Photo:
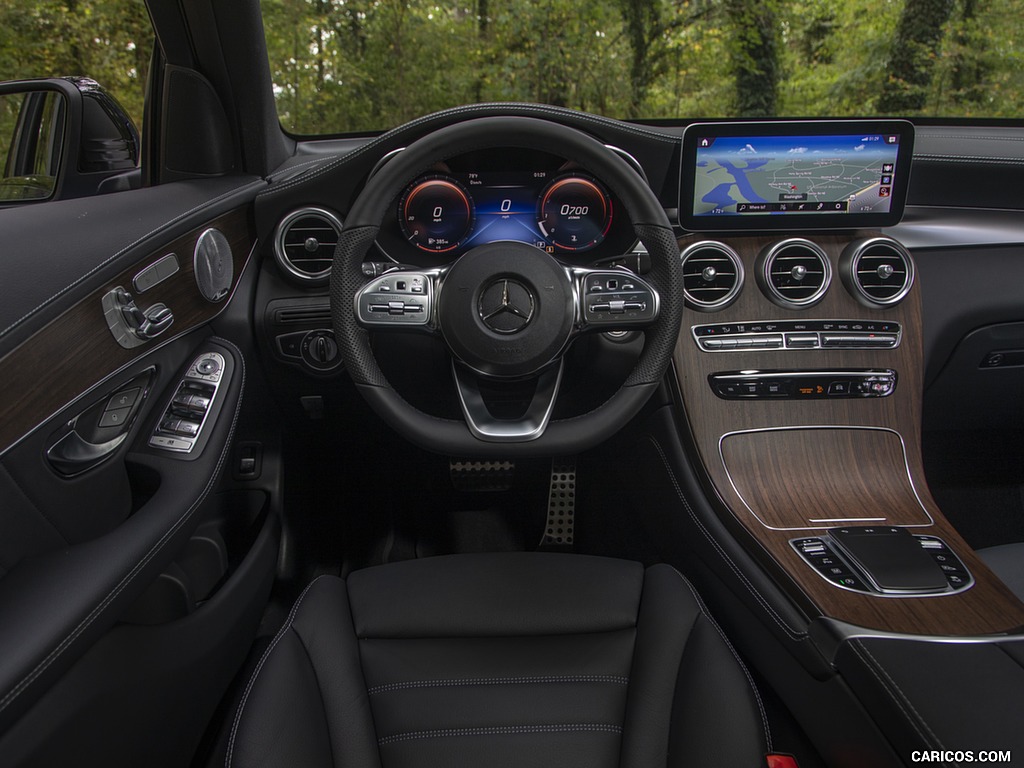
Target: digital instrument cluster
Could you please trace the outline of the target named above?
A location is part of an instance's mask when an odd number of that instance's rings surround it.
[[[567,261],[588,261],[606,254],[615,255],[627,251],[635,239],[627,217],[612,193],[600,180],[578,167],[547,153],[512,150],[499,152],[475,153],[454,158],[414,180],[396,200],[394,220],[384,222],[377,244],[395,261],[432,265],[445,263],[479,245],[505,240],[528,243]]]

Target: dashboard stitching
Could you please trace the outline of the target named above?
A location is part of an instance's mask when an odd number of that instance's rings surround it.
[[[264,653],[249,680],[236,713],[232,727],[225,765],[230,767],[233,759],[233,753],[238,729],[242,715],[255,682],[270,656],[283,637],[290,631],[298,611],[309,592],[317,582],[328,577],[324,574],[315,579],[303,590],[289,614],[285,623],[281,628],[270,645]]]
[[[494,105],[475,105],[445,111],[418,119],[392,130],[364,145],[341,156],[329,160],[310,174],[303,174],[284,183],[280,186],[266,190],[259,196],[268,198],[312,180],[375,149],[401,133],[429,122],[451,116],[470,114],[474,112],[487,112],[486,108]],[[533,113],[549,116],[553,114],[570,117],[603,126],[614,127],[642,136],[673,144],[678,143],[678,138],[664,134],[647,131],[625,124],[621,124],[614,121],[571,111],[525,105],[510,104],[506,106],[522,113]]]
[[[931,743],[942,749],[944,746],[897,684],[859,639],[853,639],[850,644],[853,649],[903,713],[907,716],[918,735],[928,744],[931,736]],[[927,734],[922,731],[917,721],[923,726]],[[879,672],[885,676],[884,680]]]
[[[676,574],[689,589],[700,610],[703,615],[717,632],[742,670],[754,695],[761,718],[765,734],[767,750],[770,754],[773,750],[770,728],[766,712],[758,689],[748,669],[719,625],[708,611],[702,599],[693,586],[681,573],[673,569]]]
[[[958,136],[942,134],[921,134],[918,138],[927,139],[948,139],[961,141],[966,139],[975,140],[1004,141],[1013,141],[1020,142],[1024,141],[1024,137],[1001,136],[971,135]]]
[[[1024,165],[1024,160],[1013,158],[995,157],[964,155],[915,155],[914,160],[926,162],[937,162],[941,161],[959,163],[982,163],[1004,165]]]
[[[92,611],[24,678],[0,700],[0,713],[42,674],[70,645],[79,636],[94,622],[96,618],[125,588],[164,545],[167,540],[185,524],[199,508],[218,479],[229,452],[223,451],[207,484],[194,502],[163,535]],[[226,443],[230,445],[235,432],[243,400],[246,376],[245,362],[240,350],[233,343],[218,337],[211,337],[209,341],[214,341],[232,349],[236,353],[241,375],[239,394]]]
[[[652,436],[648,436],[648,440],[652,443],[662,461],[663,465],[671,480],[678,497],[693,522],[742,583],[782,630],[793,640],[797,642],[802,642],[809,639],[809,635],[792,629],[781,617],[735,564],[721,546],[714,538],[696,515],[682,491],[674,471],[669,463],[662,447],[657,439]]]
[[[295,180],[304,175],[298,172],[304,169],[322,162],[326,162],[337,159],[337,155],[330,155],[326,157],[317,157],[285,168],[278,174],[285,177],[288,181]],[[274,183],[274,174],[270,174],[267,178],[269,183]],[[346,153],[343,157],[348,155],[350,153]]]
[[[231,197],[236,196],[251,187],[264,186],[265,182],[261,180],[245,186],[233,189],[213,199],[200,204],[159,225],[146,234],[138,238],[109,257],[59,291],[1,331],[0,338],[4,336],[50,303],[81,283],[143,242],[156,234],[161,230],[178,223],[200,209],[207,208]]]

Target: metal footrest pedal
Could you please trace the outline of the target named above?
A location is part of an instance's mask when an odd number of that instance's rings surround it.
[[[515,463],[511,461],[481,461],[449,459],[450,478],[456,490],[465,492],[488,491],[496,492],[509,490],[512,486],[515,472]]]
[[[550,479],[547,518],[540,545],[541,548],[554,548],[563,549],[572,547],[574,539],[574,515],[576,500],[576,482],[577,478],[575,457],[553,458]]]

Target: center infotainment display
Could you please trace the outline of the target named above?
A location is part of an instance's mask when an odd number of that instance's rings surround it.
[[[684,229],[695,231],[848,228],[891,226],[900,220],[907,193],[914,128],[906,121],[800,121],[759,123],[707,123],[690,125],[684,132],[680,192],[680,224]]]

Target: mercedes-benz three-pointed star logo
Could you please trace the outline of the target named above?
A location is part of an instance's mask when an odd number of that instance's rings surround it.
[[[478,313],[484,324],[491,330],[500,334],[514,334],[526,327],[532,319],[535,308],[535,301],[532,292],[520,282],[505,278],[493,282],[481,293],[478,305]]]

